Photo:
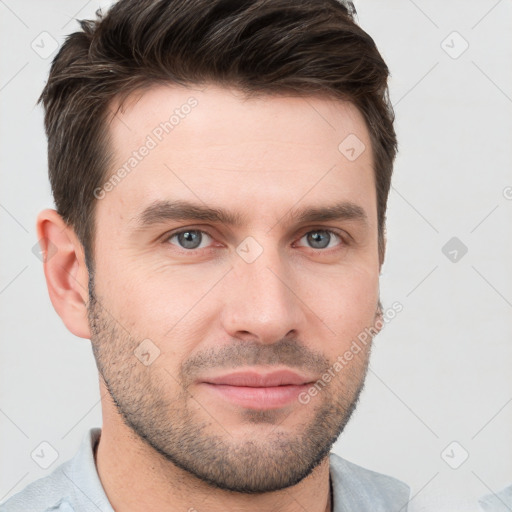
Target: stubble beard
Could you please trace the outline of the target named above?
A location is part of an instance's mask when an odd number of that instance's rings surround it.
[[[166,460],[213,487],[235,492],[257,494],[275,491],[295,485],[309,475],[327,456],[355,410],[364,386],[371,348],[371,343],[346,366],[307,404],[296,406],[311,408],[308,419],[291,430],[284,426],[287,417],[281,410],[241,410],[240,423],[255,425],[254,434],[238,441],[222,424],[222,418],[208,415],[208,405],[191,396],[188,390],[192,374],[207,366],[218,368],[221,363],[231,369],[247,364],[289,364],[292,368],[299,360],[304,368],[320,376],[332,363],[320,354],[311,352],[296,341],[282,340],[273,345],[262,345],[246,343],[236,344],[226,348],[222,355],[217,351],[210,356],[186,360],[182,365],[179,376],[172,376],[167,369],[155,363],[146,367],[134,355],[134,351],[140,342],[129,335],[97,301],[92,276],[89,283],[89,299],[88,312],[92,346],[98,370],[122,419],[132,432]],[[169,389],[179,389],[170,397]]]

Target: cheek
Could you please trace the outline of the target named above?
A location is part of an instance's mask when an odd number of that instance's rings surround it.
[[[341,272],[337,277],[332,275],[330,280],[315,280],[315,294],[308,294],[308,304],[328,328],[323,330],[326,334],[326,341],[333,340],[328,344],[335,356],[353,341],[362,332],[374,322],[379,295],[379,288],[378,271],[369,269],[353,269],[349,271]]]
[[[103,303],[108,310],[132,337],[138,340],[151,339],[159,348],[163,356],[169,357],[169,361],[174,361],[174,365],[194,349],[198,340],[204,339],[206,327],[212,323],[206,318],[220,302],[215,299],[214,293],[209,293],[217,281],[225,274],[226,270],[218,268],[201,269],[197,266],[154,268],[150,270],[137,263],[132,262],[121,266],[114,272],[107,272],[105,268],[98,280],[97,288],[103,290]]]

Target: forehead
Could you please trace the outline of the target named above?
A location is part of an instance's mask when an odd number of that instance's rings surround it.
[[[117,149],[127,145],[135,146],[141,141],[141,137],[149,135],[158,142],[171,143],[174,139],[176,147],[181,143],[197,144],[202,141],[207,144],[214,142],[224,143],[227,139],[236,146],[238,142],[253,143],[264,137],[266,143],[272,143],[278,134],[276,143],[289,142],[294,144],[305,142],[322,150],[332,147],[337,148],[340,136],[355,131],[360,138],[365,139],[368,134],[363,116],[354,104],[321,96],[296,96],[260,94],[249,98],[238,89],[209,85],[201,89],[171,85],[155,85],[130,94],[120,107],[119,100],[112,101],[110,111],[116,114],[109,128]]]
[[[249,210],[260,219],[273,219],[295,205],[331,203],[344,199],[357,200],[371,219],[376,207],[372,155],[369,135],[363,116],[352,103],[320,97],[263,96],[247,98],[240,91],[211,85],[202,90],[173,86],[155,86],[129,96],[120,111],[114,102],[110,110],[117,112],[110,125],[111,143],[114,159],[103,184],[108,191],[103,200],[98,202],[98,210],[123,212],[131,220],[144,208],[156,201],[179,199],[205,203],[213,207],[228,204],[239,210]]]

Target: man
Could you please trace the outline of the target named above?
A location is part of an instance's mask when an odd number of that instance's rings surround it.
[[[384,324],[379,295],[379,275],[385,252],[385,212],[396,147],[392,110],[387,99],[388,70],[372,39],[353,22],[353,9],[333,0],[141,0],[115,3],[105,17],[81,22],[82,31],[69,36],[54,61],[42,96],[49,147],[49,173],[57,210],[41,211],[36,224],[45,258],[44,267],[51,302],[67,327],[74,335],[90,339],[100,378],[103,426],[88,432],[77,455],[48,476],[33,483],[5,503],[1,510],[130,511],[389,511],[406,510],[410,491],[404,483],[355,465],[329,452],[354,410],[364,383],[373,337]]]

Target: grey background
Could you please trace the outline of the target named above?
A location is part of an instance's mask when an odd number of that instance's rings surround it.
[[[512,482],[512,391],[510,371],[512,360],[512,264],[512,177],[511,170],[512,94],[512,1],[473,1],[367,0],[355,2],[360,25],[373,37],[392,72],[391,91],[400,146],[388,208],[388,249],[381,279],[382,298],[385,309],[398,300],[404,308],[376,339],[367,384],[355,414],[333,451],[358,464],[405,480],[412,488],[411,510],[473,510],[478,497],[499,490]],[[1,0],[0,5],[0,32],[2,52],[0,63],[0,228],[1,232],[0,271],[0,502],[74,455],[88,427],[101,425],[99,387],[90,342],[69,334],[49,301],[41,263],[32,250],[36,243],[35,218],[39,210],[53,205],[46,173],[46,145],[41,108],[34,105],[45,83],[55,46],[79,26],[72,18],[92,18],[98,6],[107,7],[111,2]],[[47,470],[37,466],[30,454],[46,440],[59,456]]]

